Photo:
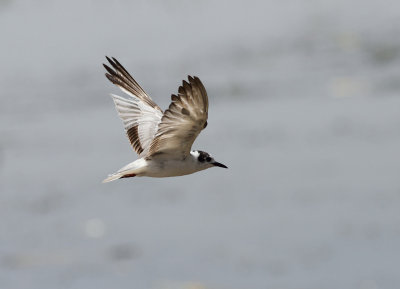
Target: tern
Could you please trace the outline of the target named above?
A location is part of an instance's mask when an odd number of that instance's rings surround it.
[[[188,76],[188,81],[183,80],[177,94],[172,94],[171,98],[172,102],[164,112],[160,108],[116,59],[106,57],[111,67],[103,63],[103,67],[107,70],[106,77],[130,97],[123,97],[111,94],[117,111],[123,122],[129,140],[133,148],[139,156],[137,160],[128,164],[116,172],[108,176],[103,183],[123,178],[128,178],[137,176],[158,177],[169,177],[187,175],[213,167],[228,167],[218,162],[209,154],[203,151],[191,149],[193,143],[201,131],[207,126],[208,110],[208,98],[206,90],[199,78],[195,76]]]

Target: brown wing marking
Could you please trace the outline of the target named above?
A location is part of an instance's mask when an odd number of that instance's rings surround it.
[[[140,142],[138,131],[138,125],[136,125],[127,130],[127,135],[133,148],[139,155],[143,152],[143,148]]]

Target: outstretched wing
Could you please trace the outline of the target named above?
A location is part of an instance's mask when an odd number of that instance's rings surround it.
[[[188,76],[189,83],[184,80],[182,85],[178,90],[178,95],[171,95],[172,102],[169,107],[164,113],[161,122],[158,126],[158,130],[150,146],[148,157],[152,157],[164,154],[169,158],[184,158],[190,153],[191,147],[194,141],[201,131],[207,126],[208,110],[208,100],[207,93],[202,83],[198,77],[194,77]]]
[[[114,58],[111,59],[106,57],[113,69],[108,66],[103,64],[107,71],[106,76],[110,81],[131,97],[127,98],[115,95],[111,95],[115,104],[116,109],[123,122],[128,137],[135,151],[141,156],[147,155],[150,148],[150,145],[158,128],[158,124],[159,124],[163,115],[162,110],[158,107],[120,63]]]

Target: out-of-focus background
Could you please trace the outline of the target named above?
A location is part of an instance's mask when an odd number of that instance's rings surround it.
[[[399,1],[326,0],[274,1],[77,1],[31,1],[1,0],[0,8],[0,288],[61,288],[238,289],[259,288],[294,289],[365,289],[398,288],[400,281],[400,7]],[[181,82],[189,73],[200,76],[208,91],[210,100],[209,125],[200,135],[193,148],[208,151],[219,161],[229,166],[229,170],[215,168],[184,177],[163,179],[134,178],[101,185],[102,178],[137,158],[125,135],[109,94],[119,92],[104,76],[104,55],[116,57],[162,108],[166,108]]]

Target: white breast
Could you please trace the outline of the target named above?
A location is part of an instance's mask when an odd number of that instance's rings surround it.
[[[145,170],[138,176],[161,177],[165,177],[180,176],[190,174],[207,168],[199,166],[197,160],[191,157],[189,157],[184,160],[170,160],[166,159],[162,160],[157,159],[149,160],[147,162],[147,166]]]

